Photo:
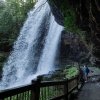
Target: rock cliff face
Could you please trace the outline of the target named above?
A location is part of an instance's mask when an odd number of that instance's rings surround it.
[[[87,39],[90,39],[90,42],[93,44],[92,53],[95,58],[95,65],[96,63],[99,67],[100,65],[100,17],[99,19],[100,15],[100,0],[84,0],[84,3],[83,0],[80,0],[80,5],[81,5],[79,9],[78,8],[80,21],[79,26],[81,23],[81,27],[86,28],[84,29],[88,32],[87,35]]]
[[[82,41],[81,40],[79,36],[73,33],[69,32],[69,33],[64,31],[62,34],[61,43],[61,62],[64,63],[65,63],[65,59],[67,64],[71,62],[77,62],[82,64],[83,63],[88,63],[89,61],[89,54],[88,56],[89,52],[88,50]]]
[[[90,43],[93,45],[91,54],[92,54],[91,60],[90,58],[91,63],[95,63],[96,65],[100,66],[100,0],[76,0],[77,2],[75,6],[74,7],[76,8],[77,18],[77,23],[79,27],[86,31],[87,31],[86,37],[87,39],[87,44]],[[75,3],[75,0],[72,0],[72,2],[74,1]]]
[[[57,8],[59,8],[61,11],[61,6],[64,6],[66,10],[66,6],[64,5],[68,5],[74,8],[77,16],[77,21],[76,23],[79,27],[80,28],[84,31],[86,31],[86,45],[88,46],[88,50],[90,50],[89,53],[91,57],[89,58],[91,62],[92,63],[97,65],[100,66],[100,0],[54,0],[54,2]],[[77,38],[76,40],[78,41]],[[79,41],[78,43],[80,43]],[[68,46],[67,48],[69,48]],[[67,42],[67,39],[66,40]]]

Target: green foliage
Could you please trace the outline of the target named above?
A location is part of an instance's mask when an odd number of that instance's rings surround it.
[[[17,37],[22,26],[27,16],[27,12],[33,7],[35,3],[34,0],[5,0],[5,3],[4,1],[0,1],[0,50],[4,50],[5,49],[1,49],[5,47],[7,50],[7,46],[9,49],[8,45],[9,46],[11,47],[11,46]],[[0,53],[0,71],[1,71],[3,64],[3,63],[7,56],[3,54],[1,55]],[[7,45],[4,44],[7,42]]]
[[[65,13],[64,22],[65,29],[68,31],[76,33],[80,33],[81,30],[80,30],[76,24],[76,15],[74,10],[70,8],[71,9],[67,9]]]
[[[3,64],[3,63],[6,59],[8,57],[9,53],[4,53],[0,52],[0,72],[1,72]]]
[[[57,5],[61,11],[64,17],[64,24],[65,30],[71,32],[80,34],[78,33],[82,33],[81,32],[80,28],[76,25],[76,12],[74,8],[70,3],[68,0],[62,0],[64,1],[59,4],[59,6],[58,3],[60,2],[56,0],[53,1],[51,0],[53,2]]]
[[[51,98],[56,96],[54,95],[58,96],[63,94],[63,90],[62,86],[58,85],[60,86],[52,86],[40,88],[40,100],[49,100]]]
[[[66,65],[66,67],[55,72],[51,75],[51,77],[46,76],[48,77],[44,76],[43,77],[44,82],[46,80],[47,81],[56,80],[60,80],[67,79],[68,77],[68,79],[73,77],[77,75],[78,73],[78,65]]]
[[[2,62],[6,59],[6,55],[2,53],[0,53],[0,62]]]
[[[74,67],[69,68],[64,70],[65,76],[65,78],[70,78],[76,76],[78,73],[78,69],[77,68],[73,66]]]
[[[79,35],[82,40],[82,41],[86,41],[86,33],[79,28],[77,24],[77,19],[78,21],[75,8],[72,6],[68,0],[63,0],[63,2],[62,2],[60,7],[58,8],[60,8],[62,13],[64,17],[64,26],[66,31],[74,33]]]
[[[86,33],[81,30],[82,29],[78,27],[77,22],[78,18],[77,20],[77,16],[76,12],[77,14],[75,7],[72,3],[72,1],[68,0],[63,0],[62,2],[58,0],[49,0],[50,2],[55,4],[61,12],[64,18],[64,26],[66,31],[74,33],[79,35],[80,37],[80,39],[81,37],[83,42],[85,40],[86,42]]]
[[[10,42],[11,43],[15,40],[19,33],[20,29],[22,26],[24,21],[25,21],[27,14],[27,13],[34,5],[34,1],[32,0],[26,0],[26,2],[23,1],[25,0],[6,0],[4,3],[3,0],[1,5],[0,3],[0,41],[7,40]],[[13,39],[13,41],[9,41],[9,40]]]

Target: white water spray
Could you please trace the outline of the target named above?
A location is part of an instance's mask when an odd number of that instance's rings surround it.
[[[35,9],[32,10],[28,15],[28,17],[24,25],[16,42],[15,43],[13,48],[14,48],[9,57],[7,63],[5,63],[3,70],[3,77],[1,82],[0,83],[0,89],[3,89],[7,87],[11,87],[25,84],[31,82],[31,80],[37,76],[42,74],[46,74],[51,71],[54,70],[54,64],[57,48],[61,32],[63,29],[63,27],[57,24],[55,20],[54,21],[54,17],[51,13],[49,5],[46,1],[47,0],[41,0],[35,5]],[[49,25],[49,29],[48,29],[46,38],[43,51],[41,49],[42,52],[39,63],[37,67],[37,70],[34,74],[33,72],[34,67],[36,67],[35,64],[34,59],[35,61],[36,57],[35,53],[37,49],[37,46],[39,41],[39,37],[41,37],[41,24],[42,26],[44,19],[45,21],[47,17],[50,17]]]
[[[57,52],[56,54],[57,50],[58,42],[59,41],[61,32],[63,28],[61,28],[63,27],[59,25],[55,22],[54,18],[55,17],[51,15],[50,24],[50,26],[47,37],[46,36],[46,41],[44,49],[43,48],[43,53],[38,66],[38,73],[41,74],[46,74],[50,71],[53,71],[54,69],[54,63],[55,59]]]

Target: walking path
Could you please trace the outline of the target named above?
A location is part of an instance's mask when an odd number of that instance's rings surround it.
[[[100,100],[100,70],[96,68],[90,68],[90,70],[95,71],[91,74],[89,75],[93,77],[90,77],[90,78],[87,83],[86,82],[82,89],[79,93],[79,94],[76,100]],[[96,75],[97,75],[97,76],[96,77]]]

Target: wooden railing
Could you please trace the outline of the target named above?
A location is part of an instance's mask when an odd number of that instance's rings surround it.
[[[74,77],[74,78],[61,81],[41,81],[39,76],[36,81],[35,79],[34,81],[33,79],[32,84],[26,86],[18,87],[10,89],[7,89],[0,92],[0,100],[68,100],[68,96],[73,90],[78,89],[78,76]]]

